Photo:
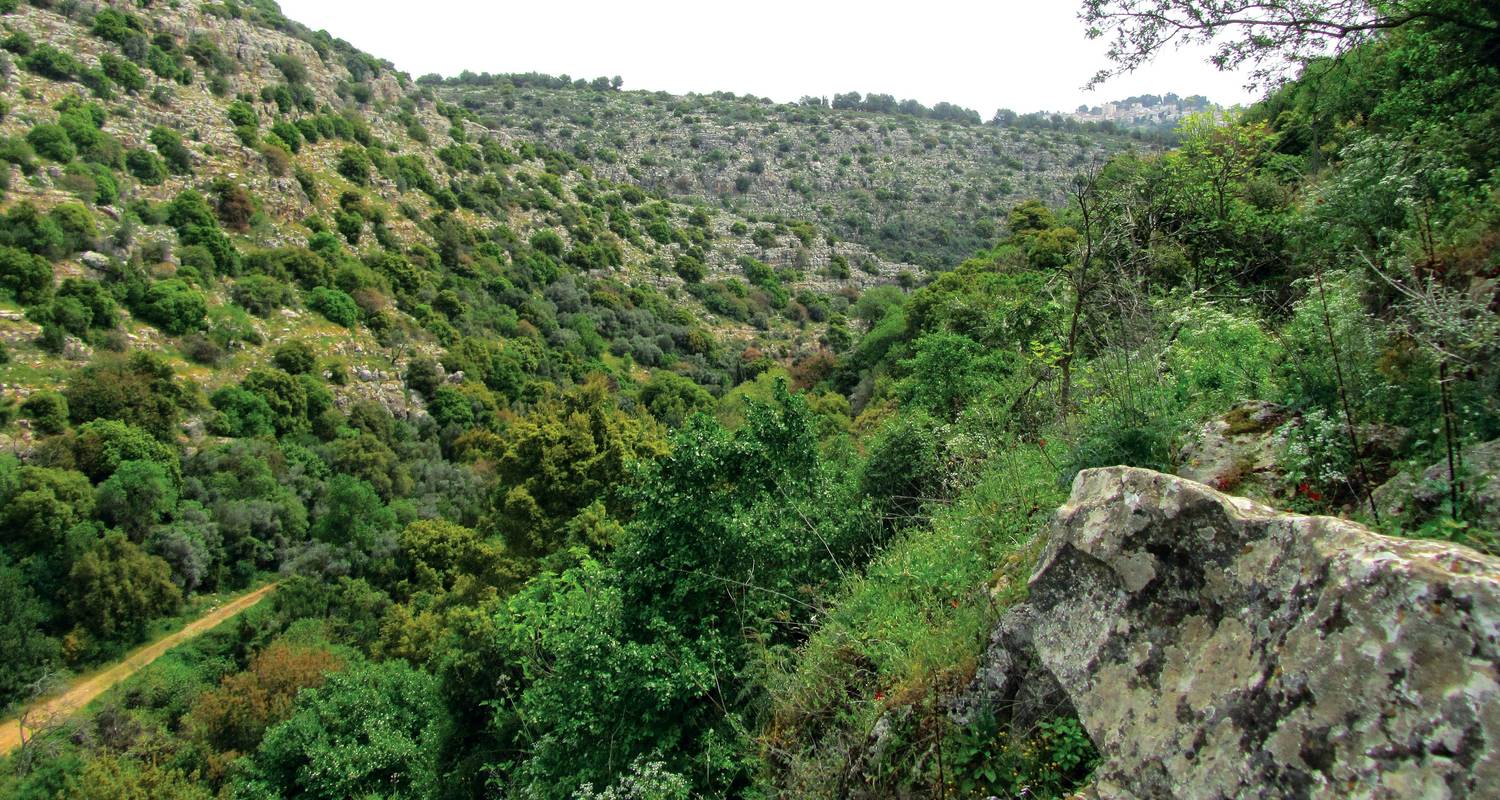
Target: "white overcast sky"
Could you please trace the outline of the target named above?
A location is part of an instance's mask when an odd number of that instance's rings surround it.
[[[975,109],[987,119],[1000,106],[1021,112],[1067,110],[1143,93],[1203,94],[1224,105],[1251,101],[1240,76],[1216,71],[1198,51],[1170,51],[1146,68],[1086,93],[1081,87],[1104,63],[1104,42],[1087,40],[1076,16],[1077,0],[925,0],[910,2],[805,0],[609,2],[605,0],[530,0],[526,2],[470,2],[450,0],[280,0],[284,12],[293,19],[341,38],[415,76],[436,72],[450,77],[464,70],[496,73],[533,71],[582,77],[622,75],[626,89],[664,90],[675,93],[727,90],[789,101],[808,94],[828,96],[845,91],[882,92],[931,104],[944,100]]]

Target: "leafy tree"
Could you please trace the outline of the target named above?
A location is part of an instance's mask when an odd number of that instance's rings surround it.
[[[356,185],[364,186],[369,184],[372,166],[369,156],[363,148],[351,145],[344,148],[339,153],[336,166],[338,173]]]
[[[29,685],[38,679],[58,661],[60,653],[59,643],[42,632],[49,615],[47,607],[36,595],[19,570],[0,562],[0,640],[6,643],[6,669],[0,672],[0,702],[9,705],[23,698]]]
[[[308,307],[327,318],[330,322],[346,327],[352,327],[359,322],[360,308],[348,294],[334,288],[318,287],[308,293]]]
[[[626,481],[632,461],[656,457],[665,446],[655,425],[619,410],[610,394],[607,382],[595,376],[556,399],[543,403],[507,431],[504,450],[497,455],[496,472],[499,482],[491,522],[514,554],[538,558],[566,546],[600,547],[609,543],[572,540],[568,535],[568,522],[600,499],[610,509],[620,509],[611,491]]]
[[[251,371],[240,384],[244,389],[260,397],[270,408],[278,434],[305,431],[309,425],[307,389],[291,375],[281,370],[256,369]]]
[[[184,175],[190,175],[193,171],[193,158],[191,153],[184,144],[181,135],[176,131],[164,126],[158,126],[152,130],[149,136],[150,143],[155,146],[173,174]]]
[[[69,575],[68,611],[71,617],[94,634],[106,639],[140,637],[150,619],[174,612],[181,601],[181,592],[172,581],[170,566],[161,559],[147,554],[122,533],[112,532],[107,534],[74,564]]]
[[[350,546],[360,553],[371,553],[379,542],[392,540],[396,531],[396,518],[369,483],[352,476],[339,474],[332,477],[327,483],[316,521],[310,530],[315,539],[338,546]]]
[[[176,435],[176,428],[182,409],[193,403],[191,392],[176,380],[174,371],[159,355],[140,351],[124,358],[109,356],[99,359],[71,375],[64,391],[74,423],[86,423],[97,419],[118,420],[148,431],[160,440],[169,441]]]
[[[290,340],[278,345],[273,352],[272,362],[282,370],[293,375],[311,374],[316,364],[316,358],[310,346],[304,340]]]
[[[360,479],[370,485],[387,501],[406,494],[412,488],[410,475],[395,453],[384,442],[368,433],[363,433],[357,436],[338,439],[328,447],[328,459],[331,466],[340,473]]]
[[[30,201],[23,201],[11,207],[0,222],[0,246],[18,248],[36,255],[52,258],[59,258],[68,254],[66,235],[52,215],[43,215]]]
[[[71,253],[93,248],[97,233],[91,213],[84,206],[74,203],[64,203],[53,207],[47,216],[55,223],[63,238],[64,253]]]
[[[294,296],[292,289],[278,279],[265,275],[250,275],[237,279],[231,291],[233,301],[258,317],[267,317],[273,312],[292,303]]]
[[[158,523],[178,505],[178,490],[173,475],[159,464],[151,461],[124,461],[98,488],[96,509],[104,520],[123,529],[136,541],[142,540],[150,527]]]
[[[93,510],[94,492],[86,477],[70,470],[31,466],[6,468],[5,462],[0,461],[0,497],[4,502],[0,509],[0,519],[7,548],[15,554],[50,553],[62,544],[63,532],[87,518]]]
[[[193,739],[204,742],[218,751],[233,754],[251,753],[259,746],[266,731],[291,716],[299,691],[322,686],[328,675],[343,670],[345,661],[327,648],[276,641],[256,653],[245,670],[225,677],[218,686],[202,694],[195,702],[183,723]]]
[[[64,81],[73,79],[83,71],[83,65],[72,55],[51,44],[42,44],[31,50],[23,60],[23,64],[28,70],[53,80]]]
[[[220,435],[236,437],[252,437],[269,436],[275,433],[275,416],[269,405],[263,397],[239,387],[229,386],[216,391],[209,400],[217,412],[210,425],[211,430]]]
[[[106,755],[88,761],[78,773],[67,777],[65,787],[55,796],[60,800],[211,800],[213,793],[199,781],[180,770],[157,766],[153,763],[121,756]]]
[[[174,278],[153,283],[146,291],[137,307],[137,311],[143,319],[155,325],[167,334],[177,336],[202,328],[207,312],[207,302],[205,297],[183,280]]]
[[[520,665],[523,690],[510,696],[517,716],[501,715],[495,727],[514,731],[528,756],[515,775],[541,796],[566,797],[582,783],[609,784],[636,757],[660,752],[668,769],[691,777],[696,794],[733,796],[747,785],[751,766],[728,745],[744,710],[737,699],[753,645],[736,631],[756,629],[775,641],[798,626],[781,627],[768,621],[802,619],[809,611],[793,598],[833,579],[840,564],[862,563],[874,542],[870,516],[833,470],[819,461],[811,417],[804,404],[782,385],[776,390],[776,406],[753,405],[745,427],[733,435],[700,416],[676,435],[674,451],[653,463],[630,495],[636,509],[609,571],[590,561],[560,575],[538,579],[510,603],[516,622],[501,635]]]
[[[93,481],[100,482],[112,475],[126,461],[148,461],[159,465],[175,482],[180,476],[179,458],[175,448],[155,438],[148,432],[136,426],[112,419],[97,419],[79,425],[72,443],[72,453],[76,467]]]
[[[696,413],[710,411],[714,404],[713,396],[691,379],[672,372],[658,370],[653,373],[649,381],[641,388],[640,401],[654,418],[670,428],[677,428],[684,424],[689,417]]]
[[[143,184],[150,186],[154,186],[162,184],[168,176],[167,164],[159,156],[147,150],[141,149],[131,149],[126,152],[125,159],[125,167],[129,173]]]
[[[897,389],[906,407],[923,410],[931,414],[951,419],[956,418],[963,409],[986,393],[994,390],[1012,371],[1012,365],[1004,352],[992,352],[973,340],[960,334],[938,332],[922,337],[915,342],[915,352],[912,358],[902,362],[901,367],[906,374]]]
[[[482,539],[475,530],[444,520],[424,520],[411,523],[402,530],[398,540],[405,574],[414,592],[422,590],[440,592],[452,591],[461,582],[477,580],[497,580],[501,552],[495,545]]]
[[[293,716],[269,730],[250,761],[246,777],[237,787],[237,794],[252,798],[269,798],[290,795],[331,800],[353,797],[420,798],[432,797],[438,780],[436,758],[443,725],[443,710],[434,679],[398,661],[352,667],[349,671],[330,675],[323,686],[300,693]]]
[[[1094,79],[1094,84],[1144,65],[1166,46],[1183,42],[1218,43],[1210,59],[1218,69],[1254,68],[1253,77],[1263,82],[1279,76],[1287,63],[1301,64],[1331,52],[1346,53],[1382,33],[1410,26],[1450,30],[1450,36],[1468,38],[1475,52],[1494,52],[1495,43],[1500,40],[1500,10],[1488,5],[1454,0],[1398,0],[1379,4],[1336,0],[1283,0],[1250,4],[1204,2],[1200,0],[1084,0],[1081,15],[1091,38],[1110,37],[1109,57],[1117,66],[1100,72]]]
[[[105,75],[128,92],[137,93],[145,89],[147,85],[147,80],[143,72],[133,63],[128,60],[109,53],[105,53],[100,55],[100,66]]]

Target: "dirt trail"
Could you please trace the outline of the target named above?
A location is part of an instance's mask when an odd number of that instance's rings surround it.
[[[46,699],[34,708],[36,719],[50,719],[60,714],[65,716],[76,712],[113,686],[146,666],[172,648],[199,635],[255,605],[276,587],[273,583],[237,597],[213,609],[174,632],[134,650],[121,660],[106,668],[80,677],[71,683],[63,693]],[[0,723],[0,755],[7,754],[22,744],[21,719],[13,718]]]

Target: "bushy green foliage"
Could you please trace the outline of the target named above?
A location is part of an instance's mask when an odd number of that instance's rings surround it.
[[[431,798],[437,781],[436,758],[443,725],[437,686],[431,677],[397,661],[358,666],[330,676],[323,686],[308,690],[298,697],[297,708],[290,718],[270,729],[251,760],[244,780],[237,785],[237,794],[252,798],[283,796],[288,793],[329,800],[375,794],[391,798]]]
[[[7,644],[7,669],[0,673],[0,703],[8,705],[24,697],[31,683],[39,679],[56,661],[60,653],[59,641],[43,633],[43,624],[47,621],[48,609],[30,586],[22,572],[8,565],[0,564],[0,635]]]
[[[168,170],[165,162],[158,155],[143,149],[130,149],[125,156],[125,165],[128,172],[143,184],[150,186],[159,185],[165,181],[168,175]]]
[[[655,457],[663,451],[660,433],[650,421],[630,416],[616,407],[603,380],[594,378],[554,401],[543,404],[505,432],[504,449],[496,455],[498,483],[491,525],[515,555],[537,558],[568,547],[604,549],[614,542],[595,536],[602,529],[586,518],[585,512],[600,501],[606,509],[618,508],[618,486],[626,481],[633,461]]]
[[[138,541],[152,526],[158,523],[177,506],[178,496],[175,475],[159,464],[152,461],[123,461],[108,479],[99,485],[95,507],[103,520],[119,527]]]
[[[100,419],[121,421],[145,430],[162,440],[171,440],[176,434],[176,425],[182,410],[192,402],[190,392],[177,380],[173,369],[159,357],[149,353],[139,352],[125,358],[106,356],[71,375],[64,391],[73,421],[81,424]]]
[[[16,301],[29,304],[39,302],[50,293],[53,283],[53,268],[45,258],[11,246],[0,246],[0,288],[4,288]]]
[[[322,315],[330,321],[347,328],[352,328],[358,321],[359,310],[353,299],[346,293],[338,289],[326,287],[316,287],[307,296],[307,306]]]
[[[66,429],[68,422],[68,408],[66,398],[55,392],[40,392],[27,398],[20,408],[22,416],[31,420],[37,429],[43,434],[57,434]]]
[[[356,146],[347,146],[339,152],[336,169],[338,173],[356,185],[365,186],[370,182],[370,174],[372,165],[369,157],[364,149]]]
[[[94,634],[107,639],[122,636],[139,636],[149,619],[175,611],[181,600],[181,592],[170,578],[170,569],[165,561],[145,553],[122,533],[114,532],[105,535],[73,565],[69,573],[69,612],[78,623]]]
[[[49,79],[61,81],[71,80],[79,75],[84,68],[77,58],[65,51],[51,44],[41,44],[30,50],[21,61],[26,69]]]
[[[184,144],[180,134],[173,129],[162,126],[158,126],[151,131],[149,138],[151,143],[158,151],[173,174],[184,175],[193,174],[193,158],[191,153]]]
[[[73,160],[78,154],[77,149],[62,126],[54,124],[41,124],[32,128],[26,135],[26,141],[38,155],[65,164]]]
[[[170,279],[152,283],[134,309],[140,317],[156,326],[169,335],[177,336],[202,328],[207,312],[207,302],[203,294],[181,279]]]
[[[231,296],[235,303],[259,317],[267,317],[277,310],[293,303],[296,295],[291,288],[281,281],[268,275],[248,275],[236,280],[231,292]]]

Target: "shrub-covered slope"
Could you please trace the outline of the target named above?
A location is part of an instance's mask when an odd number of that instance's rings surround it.
[[[465,76],[442,82],[424,78],[445,100],[474,111],[487,125],[571,153],[604,177],[629,181],[682,198],[702,198],[757,218],[810,221],[893,260],[934,268],[949,265],[994,242],[999,217],[1020,199],[1037,198],[1059,204],[1067,179],[1082,166],[1144,144],[1138,140],[1081,128],[981,124],[978,116],[901,113],[897,104],[803,102],[789,105],[731,93],[679,96],[647,91],[621,91],[607,81],[577,82],[535,75]]]
[[[1495,449],[1500,440],[1500,247],[1495,144],[1500,18],[1451,0],[1411,0],[1443,11],[1383,28],[1241,114],[1191,119],[1170,152],[1124,151],[1058,185],[994,214],[982,248],[908,276],[803,218],[755,219],[600,178],[593,153],[561,151],[481,116],[332,39],[285,21],[270,3],[0,3],[5,75],[0,220],[0,647],[0,703],[18,709],[66,674],[91,669],[223,594],[276,578],[280,588],[243,619],[165,657],[72,718],[33,719],[28,744],[0,763],[0,794],[21,798],[671,798],[1068,796],[1099,759],[1089,728],[1062,706],[1017,720],[974,684],[995,624],[1024,595],[1048,517],[1081,469],[1118,464],[1188,472],[1300,511],[1356,517],[1386,532],[1497,550]]]

